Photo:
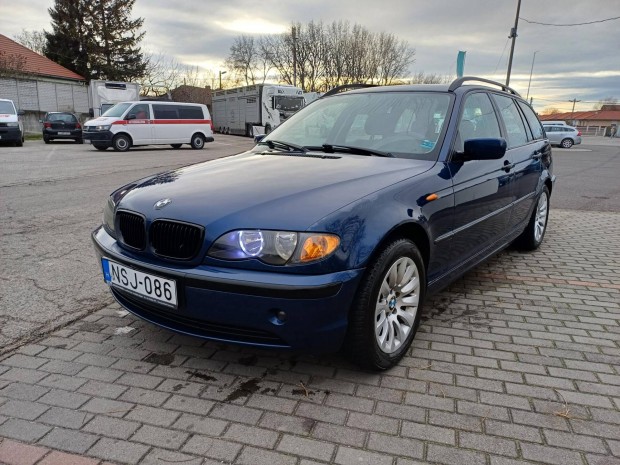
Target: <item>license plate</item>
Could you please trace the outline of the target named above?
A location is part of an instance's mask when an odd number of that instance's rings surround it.
[[[72,133],[68,132],[58,132],[58,135],[69,135]]]
[[[139,271],[106,259],[102,257],[102,265],[105,282],[111,286],[116,287],[144,299],[173,308],[177,308],[177,294],[175,281]]]

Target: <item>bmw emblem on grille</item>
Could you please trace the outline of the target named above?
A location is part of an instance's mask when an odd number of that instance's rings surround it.
[[[171,203],[172,201],[171,199],[167,198],[157,201],[154,205],[154,208],[158,210],[159,210],[165,207]]]

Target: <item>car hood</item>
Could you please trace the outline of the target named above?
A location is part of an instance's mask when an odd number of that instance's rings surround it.
[[[243,154],[198,164],[157,175],[140,182],[122,198],[119,207],[144,214],[148,219],[167,218],[204,225],[208,232],[218,233],[238,228],[278,229],[303,231],[323,217],[362,197],[428,170],[435,162],[353,155],[298,154],[278,153],[263,154],[248,152]],[[163,199],[171,200],[163,208],[157,209],[154,204]]]

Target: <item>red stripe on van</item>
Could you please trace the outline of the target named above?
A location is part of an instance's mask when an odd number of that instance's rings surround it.
[[[156,119],[151,121],[152,124],[211,124],[211,120],[201,119]]]
[[[140,124],[207,124],[212,125],[212,120],[188,119],[164,119],[154,120],[140,119],[138,120],[121,120],[115,121],[110,124],[115,125]]]

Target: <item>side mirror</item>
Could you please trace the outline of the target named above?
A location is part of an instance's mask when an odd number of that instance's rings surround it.
[[[464,144],[464,151],[456,154],[455,161],[486,160],[491,160],[500,159],[505,155],[507,148],[506,140],[502,138],[479,138],[466,140]]]
[[[93,108],[89,108],[89,109],[88,113],[90,117],[94,117],[94,110]]]
[[[17,113],[18,116],[21,116],[25,115],[25,111],[23,110],[18,110]]]

